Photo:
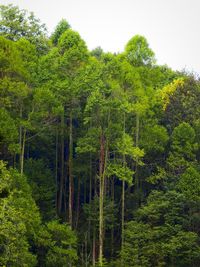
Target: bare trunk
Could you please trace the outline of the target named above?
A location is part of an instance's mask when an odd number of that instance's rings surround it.
[[[91,203],[92,197],[92,157],[90,152],[90,173],[89,177],[90,175],[89,189],[89,203]]]
[[[100,189],[99,204],[99,208],[100,212],[99,213],[99,265],[102,266],[103,266],[103,226],[104,228],[103,223],[103,204],[104,198],[103,200],[104,193],[103,182],[104,184],[103,177],[100,177]]]
[[[61,173],[59,189],[59,196],[58,200],[59,198],[58,208],[59,214],[61,214],[62,208],[63,198],[63,194],[64,178],[64,112],[61,117]]]
[[[77,197],[77,201],[76,216],[76,220],[75,227],[77,230],[79,218],[80,204],[80,177],[78,177],[78,188]]]
[[[124,245],[124,220],[125,216],[124,218],[125,214],[125,182],[123,179],[122,184],[122,237],[121,246],[123,249]]]
[[[139,127],[140,121],[139,114],[136,114],[136,147],[140,146],[139,145]]]
[[[58,206],[58,202],[57,204],[58,200],[57,202],[58,198],[57,194],[58,192],[58,129],[56,129],[56,140],[55,155],[55,185],[56,189],[55,196],[55,200],[56,214],[57,216]]]
[[[114,242],[114,224],[112,224],[111,233],[111,257],[113,257],[114,251],[114,246],[113,248]],[[114,207],[114,178],[112,178],[111,185],[111,199],[113,203],[113,209]]]
[[[13,167],[15,170],[16,166],[16,153],[14,153],[13,160]]]
[[[87,253],[88,247],[88,235],[86,231],[85,238],[85,267],[88,267],[88,257]]]
[[[21,153],[22,143],[22,127],[20,122],[19,131],[19,141],[20,151]],[[20,105],[20,118],[22,121],[22,105]]]
[[[94,223],[93,225],[93,232],[92,247],[92,266],[95,266],[96,262],[96,227]],[[97,193],[96,190],[96,175],[94,178],[94,195],[95,197]]]
[[[72,215],[73,207],[72,199],[73,197],[73,178],[72,169],[73,151],[73,140],[72,123],[72,111],[70,111],[69,131],[69,223],[72,229],[73,221],[73,213]]]
[[[20,153],[19,157],[20,169],[20,173],[21,171],[21,165],[22,157],[21,152],[22,154],[22,127],[20,123],[19,130],[19,141]],[[20,119],[22,119],[22,105],[20,105]]]
[[[121,219],[121,250],[123,250],[124,246],[124,224],[125,216],[124,218],[125,210],[125,179],[127,177],[123,177],[125,178],[122,180],[122,202]],[[123,128],[124,128],[123,131],[124,136],[125,136],[126,130],[126,122],[125,111],[124,113],[124,118],[123,125],[124,123]],[[125,154],[123,154],[123,165],[124,169],[126,167],[126,163],[125,160],[126,162]],[[121,257],[121,266],[123,267],[123,257]]]
[[[87,184],[86,175],[84,178],[84,198],[83,196],[84,205],[86,202],[87,194],[86,190],[87,192]]]
[[[90,152],[90,166],[89,181],[89,204],[91,204],[92,197],[92,157]],[[88,226],[89,240],[90,238],[91,223],[91,222],[90,218],[89,220]],[[91,209],[91,205],[89,206]]]
[[[89,180],[89,205],[90,211],[89,211],[91,215],[91,209],[92,193],[92,157],[90,152],[90,165]],[[91,220],[89,216],[88,227],[88,237],[90,249],[90,251],[92,251],[92,247],[91,232]]]
[[[20,145],[22,145],[21,149],[20,158],[20,171],[21,175],[23,175],[24,167],[24,155],[25,149],[26,135],[26,129],[24,129],[23,134],[22,140],[22,144]]]
[[[96,230],[94,225],[93,231],[93,235],[92,248],[92,266],[95,266],[96,260]]]
[[[140,200],[140,185],[138,171],[138,161],[136,158],[135,171],[135,191],[137,198],[137,206],[139,206]],[[135,144],[137,148],[139,145],[139,127],[140,125],[139,114],[136,114],[136,133]]]
[[[103,266],[103,231],[104,227],[103,223],[104,217],[103,212],[104,194],[104,173],[105,155],[105,149],[104,138],[103,134],[101,134],[100,141],[100,156],[99,177],[100,181],[99,190],[99,263],[100,267]]]

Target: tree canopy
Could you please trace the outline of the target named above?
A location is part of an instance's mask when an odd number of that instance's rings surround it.
[[[59,22],[52,34],[48,36],[46,28],[34,14],[13,5],[0,5],[0,203],[0,266],[83,267],[95,266],[120,267],[200,266],[200,98],[200,80],[191,74],[174,71],[167,66],[161,66],[156,63],[155,56],[145,37],[138,35],[132,37],[127,43],[123,52],[117,54],[105,53],[100,46],[89,52],[85,42],[77,32],[73,30],[67,21],[63,19]]]

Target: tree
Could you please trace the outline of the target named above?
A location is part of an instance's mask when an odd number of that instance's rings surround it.
[[[63,94],[68,96],[67,101],[65,100],[64,109],[63,107],[64,112],[62,120],[63,121],[65,114],[66,109],[69,115],[68,117],[69,125],[69,147],[68,145],[69,151],[68,162],[69,184],[69,199],[68,203],[69,209],[69,216],[68,220],[72,228],[73,222],[73,184],[74,186],[73,177],[73,121],[77,104],[77,100],[76,96],[79,92],[79,86],[77,86],[75,77],[79,70],[82,66],[86,62],[88,57],[88,53],[87,48],[84,41],[80,37],[78,33],[69,29],[63,33],[60,38],[58,42],[58,46],[61,58],[59,67],[61,71],[60,72],[60,76],[62,80],[64,77],[63,86]],[[60,192],[60,196],[62,199],[62,192]],[[64,181],[61,181],[61,187],[62,185]]]
[[[58,24],[55,29],[56,30],[52,33],[51,37],[52,43],[56,46],[58,43],[58,41],[62,34],[67,30],[71,28],[68,22],[64,19],[62,19]]]
[[[0,35],[6,37],[6,38],[11,40],[16,41],[23,37],[28,40],[32,43],[36,45],[38,53],[40,54],[46,52],[46,51],[48,47],[46,36],[46,26],[43,24],[41,24],[39,19],[35,18],[34,14],[32,13],[29,14],[26,10],[21,10],[16,6],[14,6],[11,4],[6,6],[1,4],[0,9]]]
[[[91,51],[91,55],[95,57],[100,60],[103,53],[103,49],[101,47],[97,47]]]
[[[6,169],[5,165],[1,160],[0,165],[0,177],[1,181],[0,192],[0,238],[1,242],[0,257],[0,264],[3,265],[10,266],[8,265],[23,266],[23,265],[36,266],[37,260],[36,255],[30,252],[31,247],[36,240],[37,232],[40,227],[40,217],[38,209],[35,204],[34,200],[32,199],[31,194],[30,188],[27,182],[25,177],[20,175],[17,171],[12,169],[8,170]]]
[[[174,93],[169,96],[169,99],[168,104],[166,108],[165,114],[163,119],[168,129],[169,129],[171,133],[172,131],[179,123],[184,121],[193,125],[195,122],[199,117],[199,103],[200,99],[199,82],[193,77],[189,76],[184,78],[176,80],[176,90],[174,90]]]
[[[152,65],[155,61],[154,56],[154,52],[150,49],[148,44],[146,38],[142,36],[136,35],[128,42],[125,48],[125,54],[127,58],[127,60],[134,66]]]
[[[124,248],[121,253],[124,259],[124,266],[191,266],[194,264],[198,264],[199,260],[199,247],[197,234],[193,232],[185,231],[184,225],[189,215],[183,212],[183,206],[187,207],[186,199],[183,195],[174,191],[170,191],[166,193],[155,191],[148,197],[147,205],[138,210],[137,221],[132,221],[128,223],[125,232],[125,243]]]
[[[52,221],[47,224],[47,230],[49,237],[47,238],[49,238],[48,242],[49,244],[47,248],[46,259],[45,263],[47,267],[52,267],[56,265],[60,267],[67,266],[72,265],[70,266],[75,266],[76,260],[77,262],[76,243],[76,238],[74,234],[71,230],[69,226],[65,224],[60,224],[60,223],[56,221]]]
[[[51,219],[55,218],[56,214],[55,205],[54,207],[53,203],[55,200],[55,187],[56,185],[54,179],[55,179],[52,172],[46,163],[41,159],[35,160],[31,158],[31,159],[26,160],[25,169],[24,171],[33,193],[33,197],[36,203],[40,209],[41,214],[43,218],[43,221],[51,220]]]
[[[174,174],[179,175],[184,172],[184,171],[191,163],[195,161],[195,151],[197,150],[198,146],[196,142],[195,141],[195,132],[193,128],[187,123],[183,122],[184,123],[179,124],[174,130],[171,136],[172,142],[171,147],[171,151],[168,158],[167,163]]]
[[[138,35],[133,37],[127,44],[124,52],[116,54],[106,53],[99,47],[90,52],[78,33],[73,31],[66,20],[61,20],[50,37],[46,37],[46,29],[34,15],[13,5],[0,7],[0,148],[0,156],[7,164],[0,162],[0,265],[5,266],[103,266],[183,266],[200,266],[199,238],[200,234],[200,177],[199,173],[200,147],[199,93],[200,83],[198,79],[185,73],[175,72],[166,66],[156,65],[154,54],[145,38]]]

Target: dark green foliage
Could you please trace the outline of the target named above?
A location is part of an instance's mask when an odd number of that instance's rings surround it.
[[[45,164],[43,160],[36,160],[30,159],[26,161],[25,166],[25,170],[24,170],[27,177],[28,181],[31,186],[32,190],[32,195],[36,203],[39,207],[41,212],[44,219],[45,220],[49,220],[55,217],[56,216],[55,207],[55,184],[54,177],[51,170],[48,168],[47,164]]]
[[[130,222],[127,226],[125,233],[125,247],[121,254],[124,260],[124,266],[139,266],[143,267],[158,266],[191,266],[199,263],[199,253],[198,238],[197,234],[191,232],[187,232],[183,231],[178,228],[173,228],[169,226],[158,227],[152,228],[147,224],[134,222]]]
[[[97,47],[91,51],[91,55],[95,57],[100,60],[103,53],[103,49],[101,47]]]
[[[200,108],[199,106],[200,98],[200,94],[199,81],[195,80],[194,77],[190,77],[185,78],[184,86],[183,87],[179,86],[172,96],[170,96],[170,103],[167,108],[164,117],[167,128],[172,129],[176,126],[181,122],[187,122],[193,125],[193,124],[199,117]]]
[[[11,118],[9,113],[4,109],[0,109],[0,145],[1,149],[5,148],[6,145],[9,151],[13,151],[17,150],[17,140],[18,134],[16,124],[16,122]]]
[[[183,122],[183,123],[179,124],[174,130],[171,136],[171,152],[169,153],[169,157],[167,161],[169,167],[172,171],[172,172],[176,174],[180,174],[184,172],[185,168],[187,167],[196,161],[196,157],[195,152],[197,151],[198,145],[195,141],[195,132],[193,128],[187,123]]]
[[[37,259],[35,254],[34,256],[30,251],[31,247],[29,240],[35,241],[36,236],[40,226],[40,218],[39,211],[34,201],[31,196],[31,191],[29,186],[24,176],[22,176],[15,170],[6,170],[5,166],[1,160],[0,165],[0,265],[5,266],[36,266]]]
[[[137,215],[137,221],[129,222],[126,227],[125,238],[125,246],[121,253],[125,262],[125,266],[191,266],[194,264],[199,264],[200,259],[199,254],[200,248],[198,242],[198,236],[195,232],[186,231],[187,220],[188,222],[190,220],[188,206],[188,199],[183,195],[174,191],[170,191],[166,193],[155,191],[150,194],[150,195],[145,206],[138,210]]]
[[[39,231],[38,246],[39,258],[40,266],[45,266],[50,267],[57,266],[61,267],[68,266],[71,262],[71,266],[75,266],[77,261],[76,242],[76,236],[67,224],[62,224],[57,221],[53,220],[47,224],[45,228],[42,228],[40,232]]]

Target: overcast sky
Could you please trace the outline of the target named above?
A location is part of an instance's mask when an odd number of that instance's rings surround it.
[[[200,0],[11,0],[0,0],[0,3],[5,4],[11,3],[19,6],[20,9],[26,9],[35,13],[36,17],[40,18],[41,21],[47,25],[49,32],[52,32],[59,21],[63,18],[67,20],[74,30],[78,31],[87,44],[90,50],[98,46],[102,47],[104,51],[117,52],[123,51],[124,47],[130,38],[137,34],[144,35],[155,53],[158,64],[166,64],[175,70],[180,70],[184,69],[196,72],[200,75]]]

